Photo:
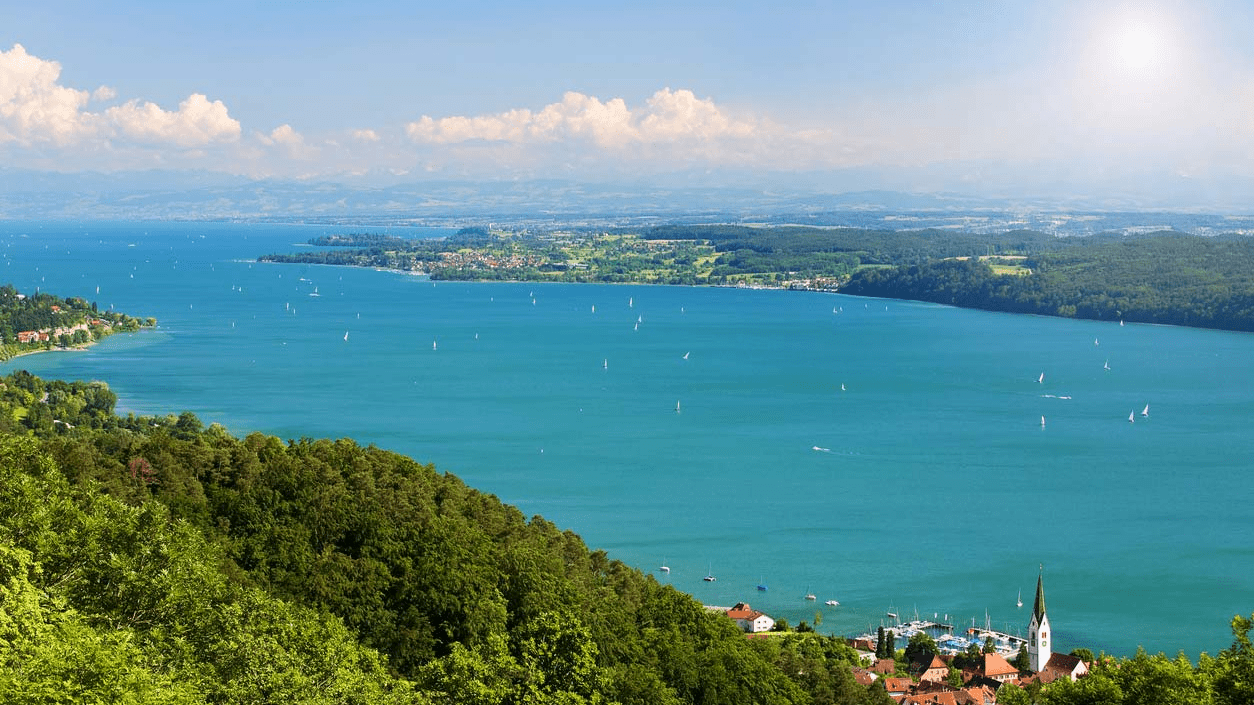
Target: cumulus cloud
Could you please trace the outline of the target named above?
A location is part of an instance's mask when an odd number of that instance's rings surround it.
[[[360,129],[352,131],[351,136],[356,140],[363,142],[378,142],[380,139],[379,135],[372,129]]]
[[[81,111],[89,99],[89,93],[62,86],[57,83],[61,70],[60,63],[40,59],[27,53],[22,45],[16,44],[9,52],[0,52],[0,142],[16,141],[25,144],[44,142],[64,145],[92,132],[91,119]]]
[[[279,148],[289,157],[295,159],[307,159],[312,157],[318,152],[317,148],[308,144],[303,136],[288,124],[283,124],[266,134],[257,134],[258,141],[267,146]]]
[[[0,142],[16,142],[23,145],[49,143],[59,146],[69,146],[93,139],[108,140],[120,138],[146,144],[167,144],[183,147],[197,147],[216,142],[237,140],[240,133],[240,123],[229,116],[226,106],[220,101],[210,101],[202,94],[193,94],[181,103],[176,111],[168,111],[153,103],[132,100],[99,113],[84,110],[89,100],[112,100],[117,92],[103,85],[92,93],[60,85],[61,66],[58,62],[41,59],[28,53],[22,45],[16,44],[7,52],[0,52]]]
[[[170,143],[185,147],[198,146],[218,141],[231,141],[238,139],[241,130],[239,122],[230,117],[224,104],[220,101],[210,101],[203,94],[193,94],[180,104],[178,111],[167,111],[150,102],[129,101],[121,106],[110,108],[104,112],[105,122],[115,128],[118,133],[140,141]]]
[[[709,99],[698,99],[691,90],[665,88],[657,92],[647,100],[645,105],[633,110],[620,97],[605,101],[573,91],[565,94],[561,102],[549,104],[539,111],[516,109],[494,115],[478,116],[453,116],[436,119],[426,116],[405,126],[407,136],[416,143],[451,144],[472,141],[502,142],[522,144],[577,140],[589,141],[602,148],[622,148],[630,146],[681,142],[706,142],[734,138],[752,138],[761,126],[755,122],[734,119]]]

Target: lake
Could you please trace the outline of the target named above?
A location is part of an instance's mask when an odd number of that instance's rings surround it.
[[[212,223],[0,223],[4,277],[21,290],[77,296],[160,322],[158,330],[112,337],[87,351],[28,355],[2,365],[52,378],[105,380],[118,393],[120,413],[165,414],[188,410],[239,435],[259,431],[287,438],[349,437],[415,457],[583,537],[586,542],[713,605],[744,601],[792,624],[822,615],[821,631],[849,635],[875,628],[886,611],[941,617],[1023,633],[1040,564],[1058,651],[1080,646],[1127,656],[1137,649],[1214,653],[1230,644],[1230,617],[1254,611],[1254,433],[1254,336],[1241,333],[1010,315],[807,292],[647,286],[432,282],[422,277],[364,269],[255,263],[259,254],[296,251],[317,234],[370,231],[361,227]],[[448,231],[394,227],[392,234],[438,237]]]

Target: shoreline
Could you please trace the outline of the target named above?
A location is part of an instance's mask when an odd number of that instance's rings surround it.
[[[432,273],[381,267],[346,264],[316,264],[308,266],[340,267],[358,269],[371,269],[375,271],[417,277],[427,277],[431,282],[472,283],[566,284],[579,285],[630,286],[660,286],[785,291],[797,291],[815,293],[837,294],[869,300],[916,302],[961,309],[1012,315],[1035,316],[1046,318],[1118,324],[1120,320],[1075,316],[1062,316],[1045,313],[1012,311],[1000,309],[972,306],[963,306],[920,299],[870,296],[845,292],[838,288],[816,287],[795,284],[776,286],[761,284],[672,284],[639,281],[631,282],[569,281],[542,279],[484,279],[480,278],[452,279],[432,279]],[[1126,324],[1160,326],[1250,334],[1254,334],[1254,330],[1140,321],[1122,319]],[[255,263],[290,265],[295,263],[254,260]]]

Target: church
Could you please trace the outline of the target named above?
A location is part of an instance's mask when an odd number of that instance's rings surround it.
[[[1043,582],[1043,565],[1038,577],[1032,617],[1029,624],[1028,651],[1030,670],[1039,673],[1046,673],[1053,677],[1069,677],[1072,681],[1088,673],[1088,665],[1078,658],[1067,654],[1054,654],[1051,650],[1052,631],[1046,611]]]

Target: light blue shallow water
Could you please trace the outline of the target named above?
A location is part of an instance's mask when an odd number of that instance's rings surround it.
[[[111,338],[89,351],[28,356],[3,365],[48,377],[104,379],[118,392],[122,412],[165,413],[190,410],[239,434],[256,430],[285,437],[347,437],[409,454],[582,535],[589,545],[647,571],[669,563],[668,581],[713,605],[746,601],[794,624],[823,610],[823,632],[854,633],[877,625],[890,605],[903,615],[940,615],[1024,631],[1031,609],[1014,607],[1019,589],[1030,606],[1038,564],[1045,563],[1048,604],[1060,648],[1084,645],[1126,655],[1142,644],[1151,650],[1215,651],[1229,644],[1228,619],[1254,611],[1254,433],[1254,335],[1005,315],[902,302],[796,292],[630,286],[446,283],[372,270],[252,263],[257,254],[293,250],[314,235],[362,228],[216,224],[0,223],[1,282],[89,299],[161,321],[159,331]]]

